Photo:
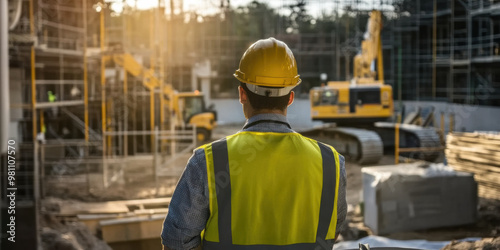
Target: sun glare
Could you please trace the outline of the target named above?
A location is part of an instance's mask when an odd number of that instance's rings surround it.
[[[127,5],[132,7],[136,7],[139,9],[148,9],[159,6],[158,5],[159,0],[126,0]]]

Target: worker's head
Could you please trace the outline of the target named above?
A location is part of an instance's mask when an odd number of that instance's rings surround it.
[[[252,116],[253,114],[269,112],[286,114],[286,108],[293,102],[294,96],[292,89],[299,84],[301,80],[298,75],[296,62],[292,52],[284,42],[271,38],[260,40],[251,45],[243,55],[240,61],[239,68],[233,75],[240,81],[239,91],[240,101],[243,105],[244,112],[247,117]]]

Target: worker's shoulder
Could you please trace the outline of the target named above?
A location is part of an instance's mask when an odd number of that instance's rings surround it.
[[[224,141],[231,137],[235,135],[231,135],[222,138],[218,140],[213,141],[202,145],[194,149],[193,152],[194,155],[200,154],[204,154],[207,148],[211,147],[212,145],[212,144]]]
[[[305,139],[318,144],[319,145],[323,145],[327,147],[329,147],[335,152],[337,152],[334,147],[328,144],[321,141],[316,140],[303,135],[301,135],[304,139],[305,137]]]
[[[324,146],[332,148],[332,150],[336,152],[335,148],[328,144],[305,136],[299,133],[294,131],[290,132],[284,132],[264,131],[240,131],[234,134],[230,135],[229,135],[220,139],[200,146],[195,149],[194,152],[203,152],[213,144],[224,141],[230,140],[231,138],[235,138],[240,136],[251,135],[267,135],[288,136],[294,136],[299,137],[306,141],[311,143],[324,145]]]
[[[209,143],[204,144],[200,146],[199,146],[193,150],[193,153],[190,159],[190,162],[197,163],[201,163],[206,161],[207,151],[209,155],[210,154],[211,154],[213,144],[225,141],[230,137],[234,135],[230,135],[222,138],[218,140],[213,141]]]

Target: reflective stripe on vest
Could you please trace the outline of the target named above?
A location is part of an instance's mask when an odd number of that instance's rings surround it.
[[[295,133],[240,132],[234,135],[204,146],[207,163],[207,171],[210,207],[210,216],[205,229],[203,249],[332,249],[336,229],[339,168],[338,153],[331,147]]]

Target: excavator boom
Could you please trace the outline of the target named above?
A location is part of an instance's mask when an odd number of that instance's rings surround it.
[[[162,83],[155,75],[153,70],[145,68],[130,54],[126,53],[113,53],[107,55],[104,57],[105,61],[111,61],[120,66],[131,75],[138,78],[143,78],[142,83],[148,90],[153,91],[156,89],[161,89],[162,93],[161,97],[166,100],[166,104],[176,116],[174,123],[177,126],[183,127],[188,124],[197,127],[199,135],[197,136],[199,141],[204,141],[209,139],[211,132],[216,125],[216,115],[215,111],[205,110],[203,105],[194,112],[187,112],[186,109],[193,108],[187,106],[184,104],[181,107],[180,103],[184,103],[188,98],[195,98],[204,101],[203,96],[198,92],[177,93],[173,88],[171,84]],[[189,117],[184,117],[186,113],[190,113]]]

